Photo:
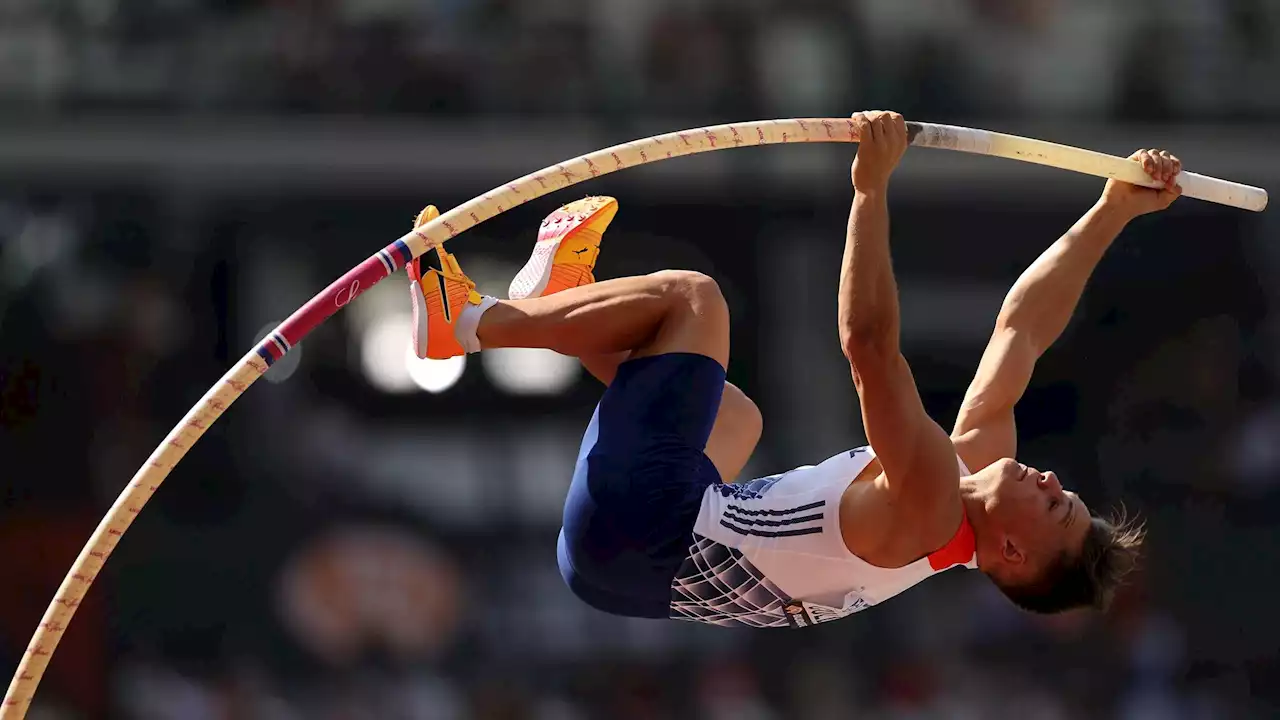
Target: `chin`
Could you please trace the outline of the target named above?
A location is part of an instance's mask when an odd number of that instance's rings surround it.
[[[983,486],[997,489],[1003,486],[1016,483],[1025,475],[1024,467],[1012,458],[1003,458],[993,463],[974,475],[976,480]]]

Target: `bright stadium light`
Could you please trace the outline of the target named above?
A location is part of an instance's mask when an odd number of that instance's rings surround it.
[[[412,349],[406,345],[404,352],[404,363],[411,381],[416,387],[433,394],[442,393],[455,385],[463,375],[466,365],[466,356],[462,355],[443,360],[423,359],[417,358]]]
[[[555,395],[565,393],[581,375],[581,366],[577,360],[545,349],[520,348],[507,348],[488,351],[481,354],[481,362],[487,376],[497,388],[513,395],[531,396],[536,395]]]
[[[496,388],[509,394],[521,396],[556,395],[566,392],[580,377],[582,369],[578,360],[543,349],[509,348],[486,351],[480,354],[481,364],[487,377]],[[507,285],[520,267],[488,255],[477,255],[467,259],[465,268],[481,293],[506,298]]]
[[[359,335],[361,367],[366,377],[374,387],[384,392],[398,394],[413,392],[417,386],[411,374],[406,354],[411,357],[413,352],[410,344],[412,320],[409,315],[390,315],[372,321],[362,327]]]
[[[441,393],[456,385],[465,370],[466,358],[461,356],[444,360],[418,359],[414,353],[411,343],[412,317],[402,314],[394,314],[385,317],[374,319],[362,328],[360,339],[361,364],[365,375],[371,384],[381,391],[393,394],[403,394],[421,390],[435,394]]]
[[[381,391],[392,394],[405,394],[421,391],[437,394],[447,391],[459,381],[465,371],[466,357],[458,357],[445,360],[418,359],[412,348],[412,316],[409,312],[410,306],[401,283],[386,282],[375,286],[360,296],[347,311],[353,332],[352,336],[357,345],[363,372],[373,386]]]
[[[294,374],[299,366],[303,349],[301,344],[293,347],[285,356],[274,363],[263,377],[266,381],[277,384],[284,382]],[[278,326],[279,322],[272,322],[264,326],[255,334],[253,344],[257,345]]]

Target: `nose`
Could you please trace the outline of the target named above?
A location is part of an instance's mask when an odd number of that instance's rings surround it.
[[[1058,493],[1062,492],[1062,487],[1056,475],[1053,471],[1042,474],[1037,484],[1043,489]]]

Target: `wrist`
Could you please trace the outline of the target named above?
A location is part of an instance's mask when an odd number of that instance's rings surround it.
[[[1100,219],[1126,224],[1143,213],[1134,208],[1132,203],[1117,200],[1104,195],[1095,204],[1088,213]]]
[[[1135,208],[1133,203],[1112,197],[1104,194],[1095,204],[1090,212],[1111,219],[1122,220],[1126,223],[1144,213]]]
[[[883,184],[871,184],[863,183],[854,185],[855,202],[861,199],[883,199],[887,194],[887,182]]]

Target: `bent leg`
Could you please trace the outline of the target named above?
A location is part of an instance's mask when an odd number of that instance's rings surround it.
[[[584,358],[589,371],[609,384],[585,435],[566,502],[558,562],[566,583],[585,602],[608,612],[643,617],[668,617],[672,579],[686,556],[706,488],[738,474],[759,434],[740,422],[755,406],[724,379],[729,347],[728,308],[713,281],[695,273],[667,272],[587,285],[535,299],[503,303],[485,313],[476,332],[481,347],[543,347]]]
[[[705,450],[724,482],[731,483],[736,480],[752,455],[761,436],[763,427],[762,415],[756,404],[739,388],[726,381],[716,420]],[[610,384],[616,374],[618,366],[629,358],[630,352],[593,355],[580,358],[583,365],[591,375],[606,385]]]
[[[538,298],[500,302],[483,314],[476,333],[483,348],[518,347],[548,348],[566,355],[581,357],[630,352],[630,359],[679,352],[707,355],[726,368],[729,354],[729,319],[727,306],[714,281],[702,274],[685,271],[663,271],[649,275],[598,282]]]
[[[672,352],[691,352],[706,355],[726,366],[728,357],[728,310],[713,281],[695,273],[669,271],[651,275],[600,282],[535,299],[502,303],[486,312],[478,331],[482,347],[519,346],[547,347],[567,355],[578,355],[589,373],[608,386],[613,381],[619,365],[628,359]],[[726,382],[715,424],[705,450],[724,482],[734,482],[753,452],[763,431],[759,407],[737,387]]]

